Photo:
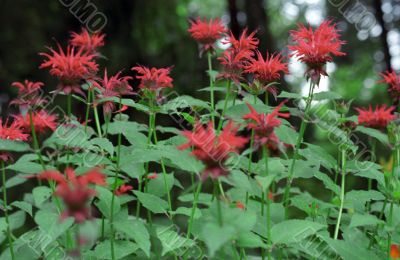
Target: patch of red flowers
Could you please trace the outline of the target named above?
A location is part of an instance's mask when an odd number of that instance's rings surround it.
[[[58,52],[49,47],[50,53],[39,53],[47,59],[40,66],[40,68],[49,68],[51,75],[58,77],[60,81],[59,90],[62,90],[65,94],[74,93],[85,95],[80,86],[82,81],[92,79],[98,70],[98,64],[94,60],[97,55],[86,52],[82,49],[76,50],[73,46],[68,46],[66,52],[59,46]]]
[[[120,98],[124,95],[133,94],[133,89],[130,85],[128,81],[133,79],[129,76],[121,76],[121,71],[114,75],[115,76],[108,77],[107,70],[105,70],[103,80],[96,81],[92,84],[99,89],[100,93],[97,97],[101,99],[104,98],[116,97]],[[103,109],[105,114],[109,114],[115,110],[115,102],[111,101],[107,101],[103,103]]]
[[[57,127],[57,116],[48,113],[44,110],[40,110],[38,111],[32,112],[32,122],[35,128],[35,132],[39,134],[43,133],[47,130],[51,130],[54,131]],[[18,115],[14,115],[15,124],[26,132],[31,134],[31,126],[30,117],[29,113],[24,115],[20,114]]]
[[[383,83],[385,83],[389,85],[388,91],[390,95],[394,100],[394,104],[398,104],[400,100],[400,75],[396,75],[395,71],[391,70],[393,71],[387,71],[381,74],[381,75],[383,79],[380,81],[378,82]]]
[[[194,131],[183,131],[182,134],[188,139],[188,143],[179,146],[179,149],[186,149],[193,146],[194,148],[192,152],[193,155],[204,163],[206,167],[201,178],[204,180],[210,175],[214,179],[220,176],[229,174],[224,164],[232,153],[239,153],[239,150],[247,143],[248,139],[237,135],[238,127],[235,126],[231,120],[223,129],[218,137],[210,121],[206,127],[199,123],[196,123]]]
[[[91,53],[95,53],[97,49],[105,44],[104,41],[105,34],[98,32],[91,34],[84,28],[83,27],[81,33],[72,32],[71,35],[70,44],[75,47],[83,49],[83,50]]]
[[[57,184],[55,195],[61,197],[66,206],[66,209],[60,218],[64,219],[68,217],[73,217],[77,223],[81,223],[91,218],[90,209],[88,205],[92,197],[96,195],[96,191],[88,186],[91,184],[100,185],[105,185],[105,176],[97,169],[90,170],[84,174],[77,176],[72,168],[67,168],[65,171],[65,176],[57,171],[45,171],[38,176],[39,179],[43,179],[55,181]]]
[[[201,54],[208,51],[213,51],[215,42],[221,38],[227,31],[226,27],[222,23],[218,18],[213,20],[213,19],[208,20],[204,19],[203,20],[198,17],[195,21],[190,21],[190,27],[188,30],[194,40],[201,44],[200,51]]]
[[[259,145],[267,145],[268,148],[273,149],[278,149],[282,144],[279,139],[274,132],[274,128],[281,126],[281,121],[278,117],[288,118],[291,115],[288,113],[283,113],[279,111],[285,102],[282,102],[269,114],[258,113],[251,105],[247,103],[250,113],[243,116],[243,119],[248,120],[247,128],[255,131],[255,143]]]
[[[170,76],[169,73],[170,75],[171,68],[150,68],[143,66],[136,66],[131,69],[139,74],[135,77],[140,80],[140,83],[139,88],[148,90],[153,91],[159,91],[160,89],[167,88],[172,88],[173,86],[172,84],[173,80]]]
[[[370,105],[367,111],[367,109],[360,108],[356,108],[359,114],[358,117],[358,123],[367,127],[378,129],[383,129],[387,127],[388,123],[396,119],[396,116],[392,113],[395,109],[395,107],[391,107],[387,108],[386,105],[385,105],[378,106],[377,105],[374,111]]]
[[[116,194],[114,195],[120,196],[126,194],[128,191],[133,190],[133,187],[129,185],[124,184],[122,185],[117,189],[116,189],[114,193]]]
[[[277,90],[273,87],[268,87],[268,84],[272,83],[279,79],[282,73],[288,73],[287,63],[283,62],[283,58],[281,54],[271,55],[268,52],[264,60],[263,56],[258,50],[256,53],[257,58],[250,58],[248,63],[246,64],[244,72],[254,74],[254,79],[261,83],[261,88],[267,88],[272,94],[277,95]]]
[[[393,259],[400,259],[400,246],[395,244],[392,244],[390,248],[390,257]]]
[[[10,104],[14,104],[20,106],[22,110],[26,110],[30,107],[35,106],[40,106],[45,104],[46,102],[47,101],[40,96],[40,91],[44,84],[41,82],[34,82],[27,80],[23,81],[25,82],[14,82],[13,81],[12,86],[18,88],[18,98],[10,102]]]
[[[292,38],[295,44],[289,46],[289,50],[293,51],[292,55],[298,58],[302,62],[306,63],[308,67],[307,76],[311,78],[314,81],[318,79],[321,75],[327,75],[324,66],[327,62],[331,62],[333,60],[333,56],[341,56],[346,55],[345,53],[340,51],[341,47],[345,42],[340,40],[339,32],[336,28],[336,24],[333,24],[331,20],[324,21],[314,32],[311,27],[307,27],[301,24],[298,25],[298,29],[290,32]]]

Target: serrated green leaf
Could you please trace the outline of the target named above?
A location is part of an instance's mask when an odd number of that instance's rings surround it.
[[[306,238],[314,234],[320,230],[326,227],[326,226],[319,223],[309,221],[305,220],[298,220],[292,219],[294,220],[290,220],[284,221],[273,226],[271,230],[271,238],[274,243],[281,244],[286,244],[297,243]]]
[[[151,194],[143,193],[139,191],[134,191],[134,193],[137,197],[144,207],[148,209],[154,213],[158,214],[167,212],[168,204],[165,200],[163,200],[156,196]]]

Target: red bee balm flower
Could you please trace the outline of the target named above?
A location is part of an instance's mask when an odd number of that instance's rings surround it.
[[[82,175],[77,176],[72,168],[67,168],[65,171],[65,176],[57,171],[45,171],[38,176],[39,179],[53,180],[58,184],[56,190],[55,195],[62,198],[67,208],[63,213],[61,217],[63,219],[67,217],[73,217],[77,223],[81,223],[90,218],[91,216],[88,204],[93,196],[97,193],[87,185],[91,184],[105,185],[105,177],[98,169],[94,169]]]
[[[385,83],[389,85],[388,91],[396,104],[399,103],[400,99],[400,75],[395,75],[397,74],[393,71],[387,71],[383,73],[380,75],[384,78],[378,83]]]
[[[386,128],[389,122],[394,120],[397,117],[391,113],[395,110],[395,107],[391,107],[387,108],[385,104],[381,106],[377,106],[374,111],[370,105],[368,109],[368,110],[361,108],[356,108],[356,109],[359,113],[358,119],[358,123],[367,127],[373,128],[380,129]]]
[[[125,194],[129,191],[133,189],[133,187],[129,185],[124,184],[122,185],[116,190],[115,189],[115,193],[114,191],[115,195],[120,196]]]
[[[85,51],[92,52],[90,53],[95,53],[97,48],[103,46],[104,46],[104,40],[105,34],[99,33],[98,32],[91,34],[84,28],[82,28],[82,30],[80,34],[73,32],[71,34],[70,44],[75,47],[80,48],[81,48]]]
[[[16,82],[12,83],[12,86],[18,88],[18,98],[10,102],[10,104],[14,104],[18,105],[24,110],[28,109],[31,106],[38,106],[42,105],[46,103],[46,102],[47,101],[40,96],[40,91],[42,87],[44,84],[41,82],[34,82],[27,80],[26,79],[23,83],[21,82]]]
[[[345,42],[339,39],[339,32],[336,28],[336,24],[332,24],[332,21],[324,21],[315,31],[310,27],[305,27],[304,25],[300,24],[297,31],[291,31],[291,35],[294,41],[294,45],[289,46],[289,49],[295,53],[291,55],[296,57],[301,61],[307,64],[308,67],[307,76],[314,80],[320,77],[320,75],[327,75],[327,74],[323,67],[327,62],[331,62],[333,60],[332,56],[342,56],[346,54],[340,51],[340,49]]]
[[[108,77],[106,69],[105,71],[103,80],[98,82],[94,82],[93,85],[99,89],[101,93],[97,96],[100,98],[119,97],[119,99],[122,95],[133,94],[133,88],[129,85],[128,81],[133,79],[129,76],[120,76],[121,71],[114,76]],[[115,103],[111,101],[108,101],[103,104],[103,109],[105,114],[109,114],[115,110]]]
[[[273,82],[277,80],[281,77],[280,73],[288,73],[288,69],[287,64],[282,61],[283,57],[279,54],[275,55],[266,54],[266,58],[264,59],[261,53],[257,50],[257,59],[251,58],[249,62],[245,67],[245,72],[254,74],[255,79],[262,84],[262,87],[267,87],[268,84]],[[276,94],[276,88],[270,87],[267,89],[274,94]]]
[[[142,66],[136,66],[131,69],[139,74],[135,77],[140,80],[141,80],[141,82],[138,88],[145,89],[152,91],[157,91],[164,88],[172,88],[173,86],[172,84],[173,80],[169,75],[171,69],[169,68],[162,68],[158,69],[153,67],[154,68],[150,68]]]
[[[260,145],[266,145],[270,148],[278,148],[282,144],[274,132],[274,128],[281,126],[281,120],[277,118],[279,116],[287,119],[291,115],[288,113],[283,113],[279,112],[284,103],[283,102],[277,106],[270,114],[259,114],[251,105],[247,103],[250,113],[243,116],[243,119],[249,120],[251,121],[247,124],[247,128],[255,131],[255,141]]]
[[[231,153],[238,153],[241,148],[247,143],[248,139],[243,137],[237,136],[237,132],[238,128],[234,126],[232,121],[230,121],[221,132],[219,136],[216,136],[215,131],[211,122],[205,127],[199,123],[196,123],[194,131],[183,131],[182,134],[188,139],[188,143],[182,145],[177,148],[182,149],[186,149],[193,146],[194,148],[192,154],[206,165],[202,178],[206,179],[210,173],[212,178],[217,178],[222,175],[227,175],[228,171],[224,166],[224,164],[229,157]]]
[[[220,20],[216,19],[207,21],[206,19],[202,20],[198,17],[195,21],[191,21],[190,27],[187,31],[191,34],[192,38],[201,44],[201,53],[208,51],[213,51],[215,42],[222,37],[227,30]]]
[[[390,250],[390,257],[393,259],[400,259],[400,246],[395,244],[392,244]]]
[[[98,66],[94,60],[96,56],[95,54],[90,54],[80,49],[77,52],[74,47],[68,46],[67,51],[68,52],[64,52],[60,46],[58,52],[50,48],[49,49],[51,53],[40,53],[41,56],[45,56],[48,60],[44,61],[40,66],[40,68],[50,68],[50,74],[59,78],[61,82],[59,86],[60,90],[67,94],[72,93],[77,93],[83,95],[85,95],[80,86],[81,81],[85,80],[92,79],[98,70]]]
[[[50,130],[54,131],[57,127],[57,116],[49,114],[45,111],[43,110],[39,110],[41,111],[33,112],[32,115],[32,121],[35,128],[35,131],[40,134],[45,132],[46,130]],[[30,116],[29,114],[24,115],[20,114],[14,116],[15,120],[15,124],[21,128],[26,132],[30,133],[31,131]]]
[[[240,50],[254,50],[258,47],[259,41],[255,36],[256,32],[256,31],[253,32],[248,35],[247,34],[247,29],[248,28],[244,29],[239,39],[236,39],[232,32],[231,32],[229,37],[227,41],[223,43],[229,44],[228,43],[232,44],[231,48],[239,51]]]
[[[27,140],[29,136],[28,135],[23,133],[19,126],[14,122],[11,125],[7,126],[7,121],[3,126],[2,119],[0,119],[0,139],[13,140],[21,141],[25,141]],[[0,161],[6,162],[12,160],[12,158],[10,154],[6,152],[1,152],[0,150]]]

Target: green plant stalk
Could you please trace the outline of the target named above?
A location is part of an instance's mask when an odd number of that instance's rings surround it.
[[[88,90],[87,97],[87,104],[85,116],[85,123],[84,130],[86,134],[87,132],[88,122],[90,113],[91,101],[91,92],[92,91]]]
[[[218,195],[219,195],[219,191],[218,182],[216,181],[214,181],[214,195],[216,199],[217,203],[217,210],[218,222],[221,228],[223,225],[222,211],[220,199]]]
[[[372,153],[375,157],[376,151],[376,143],[375,139],[373,139],[371,140],[370,141],[371,147],[372,149]],[[372,188],[372,179],[368,178],[368,190],[369,192]],[[367,203],[366,209],[367,207],[367,212],[369,213],[371,209],[371,203],[369,200]]]
[[[167,174],[164,162],[162,158],[161,159],[160,161],[161,165],[163,174],[163,178],[165,191],[167,193],[167,197],[169,206],[169,210],[172,211],[172,201],[170,192],[168,188],[167,181]],[[152,122],[152,126],[153,132],[152,130],[154,137],[154,142],[156,146],[158,142],[157,136],[155,123],[156,119],[156,113],[154,113]]]
[[[212,55],[210,51],[207,52],[208,64],[209,75],[210,85],[210,94],[211,112],[211,117],[213,125],[214,128],[215,126],[215,118],[214,114],[215,112],[214,95],[214,82],[211,74],[212,72]]]
[[[0,160],[1,161],[2,175],[2,180],[3,186],[2,184],[3,193],[3,197],[4,211],[5,219],[7,227],[7,238],[8,238],[10,254],[12,259],[13,260],[15,259],[12,235],[10,225],[8,213],[7,195],[6,178],[5,165],[3,160]]]
[[[394,203],[392,199],[390,206],[389,216],[388,223],[389,227],[392,227],[393,223],[393,213]],[[388,232],[388,249],[387,247],[388,258],[387,258],[388,260],[392,259],[390,255],[391,249],[392,236],[391,232]]]
[[[300,147],[303,141],[303,139],[307,125],[307,118],[310,110],[313,97],[314,87],[315,89],[316,84],[311,81],[310,88],[307,100],[304,114],[305,116],[301,123],[300,130],[296,143],[295,148],[288,175],[287,179],[287,183],[285,189],[283,200],[285,208],[285,219],[288,219],[289,211],[290,190],[293,179],[293,175],[297,157],[298,157]]]
[[[118,177],[120,169],[121,146],[122,140],[122,133],[120,132],[119,131],[118,136],[117,152],[116,165],[116,169],[114,177],[114,181],[113,185],[112,194],[111,207],[110,214],[110,218],[111,238],[110,236],[111,252],[112,260],[115,260],[115,253],[114,244],[115,238],[114,221],[113,223],[114,217],[113,219],[114,212],[115,196],[115,191],[117,187],[118,181]],[[122,107],[121,97],[119,103],[119,109],[123,108]]]
[[[250,144],[250,148],[249,146],[250,152],[249,156],[248,169],[248,178],[250,179],[251,172],[252,168],[253,149],[255,133],[254,129],[252,129],[251,133]],[[247,190],[246,193],[246,195],[245,204],[247,210],[247,207],[249,199],[249,194]],[[256,105],[257,101],[257,98],[254,94],[254,102]]]
[[[71,113],[72,109],[72,93],[69,93],[67,96],[67,115],[69,120],[71,117],[72,111]]]
[[[187,237],[187,239],[189,239],[191,234],[193,221],[195,213],[197,207],[198,197],[200,192],[201,192],[202,183],[203,182],[199,181],[196,191],[195,191],[193,204],[190,217],[188,224]]]
[[[94,103],[95,97],[94,92],[95,91],[91,90],[92,91],[93,107],[94,114],[96,126],[98,134],[98,135],[101,139],[102,136],[102,132],[99,118],[97,107]]]
[[[271,225],[270,206],[270,200],[268,196],[269,192],[269,191],[268,187],[265,192],[266,194],[266,217],[267,235],[268,243],[271,243]],[[265,166],[265,173],[267,177],[269,172],[268,165],[268,151],[266,145],[263,145],[263,154]],[[271,258],[271,253],[269,249],[267,250],[267,254],[268,260],[272,259]]]
[[[334,236],[335,241],[338,237],[343,210],[345,195],[345,188],[346,168],[346,149],[342,147],[341,148],[341,168],[342,172],[341,181],[341,188],[340,201],[340,205],[339,212],[335,229]]]
[[[229,79],[228,83],[227,92],[225,97],[223,110],[222,110],[220,119],[217,130],[217,134],[219,134],[222,128],[224,118],[227,107],[228,102],[230,97],[231,87],[231,82]]]

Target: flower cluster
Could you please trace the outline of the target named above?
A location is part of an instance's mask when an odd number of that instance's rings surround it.
[[[208,51],[213,52],[214,50],[214,44],[225,34],[227,30],[224,26],[219,19],[209,20],[197,18],[196,20],[190,22],[191,25],[188,31],[195,40],[200,43],[200,52],[201,54]]]
[[[1,118],[0,120],[0,139],[7,140],[25,141],[28,139],[29,135],[24,133],[20,127],[14,122],[9,125],[7,121],[3,124],[3,122]],[[0,151],[0,161],[6,162],[12,160],[12,158],[10,154],[9,153]]]
[[[394,104],[399,104],[400,100],[400,76],[395,73],[395,71],[391,70],[393,71],[387,71],[381,74],[381,75],[383,79],[380,81],[378,82],[383,83],[385,83],[389,85],[388,91],[393,100]]]
[[[90,208],[88,204],[93,196],[97,193],[95,190],[89,187],[90,184],[101,185],[105,185],[105,177],[98,169],[94,169],[76,177],[75,171],[71,168],[67,168],[65,171],[65,176],[57,171],[45,171],[38,176],[39,179],[51,180],[56,182],[57,184],[55,195],[62,198],[66,208],[62,215],[62,219],[69,217],[73,217],[77,223],[81,223],[91,218]]]
[[[387,126],[389,122],[393,121],[396,117],[396,116],[392,114],[395,109],[395,107],[391,107],[387,108],[386,104],[381,106],[377,106],[374,111],[370,105],[368,109],[358,108],[355,109],[359,112],[358,118],[358,123],[365,126],[372,128],[381,129],[385,129]]]

